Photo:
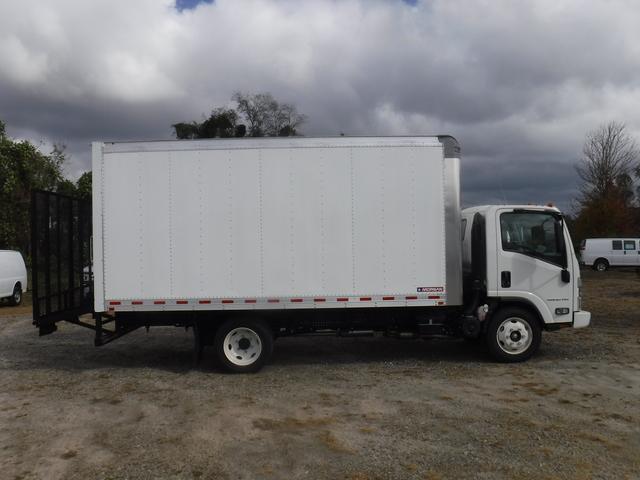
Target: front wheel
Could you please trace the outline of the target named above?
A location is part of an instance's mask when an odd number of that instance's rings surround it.
[[[594,263],[593,268],[595,270],[601,272],[607,271],[609,267],[607,260],[603,259],[599,259]]]
[[[218,330],[214,340],[214,348],[219,359],[225,370],[236,373],[253,373],[258,371],[266,364],[270,357],[273,349],[273,335],[267,324],[260,320],[234,320],[226,321]]]
[[[490,320],[486,333],[486,341],[490,352],[497,361],[508,363],[519,362],[529,359],[539,348],[541,341],[541,328],[537,318],[528,310],[516,307],[508,307],[499,310]]]
[[[17,306],[21,304],[22,300],[22,289],[20,284],[17,284],[14,288],[13,294],[10,298],[10,304],[14,306]]]

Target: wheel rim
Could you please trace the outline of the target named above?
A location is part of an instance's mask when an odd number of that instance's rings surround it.
[[[530,324],[522,318],[518,317],[511,317],[504,320],[499,326],[496,333],[496,339],[499,346],[506,354],[516,355],[523,353],[531,346],[533,339],[533,334]]]
[[[596,267],[598,271],[604,271],[606,270],[606,266],[603,262],[599,262]]]
[[[235,365],[240,366],[247,366],[253,364],[260,357],[262,350],[262,343],[258,334],[252,329],[244,327],[238,327],[230,331],[225,337],[223,346],[225,355],[228,360]]]
[[[14,291],[14,296],[13,294],[14,301],[15,303],[19,303],[21,299],[21,291],[18,289]]]

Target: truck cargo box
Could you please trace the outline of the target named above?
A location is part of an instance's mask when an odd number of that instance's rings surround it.
[[[304,138],[281,138],[101,143],[93,143],[93,244],[95,287],[95,311],[194,310],[461,305],[462,285],[460,242],[459,167],[457,144],[449,137],[372,137]]]

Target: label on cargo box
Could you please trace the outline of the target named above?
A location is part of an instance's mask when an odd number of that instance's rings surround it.
[[[423,293],[442,292],[444,292],[444,287],[418,287],[416,292]]]

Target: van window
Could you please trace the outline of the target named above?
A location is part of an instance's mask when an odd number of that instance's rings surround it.
[[[464,241],[467,223],[467,219],[465,218],[463,218],[461,222],[461,240]]]
[[[622,241],[620,240],[613,240],[612,243],[612,249],[615,250],[622,250]]]
[[[564,267],[566,263],[566,258],[561,220],[555,215],[545,212],[528,211],[530,212],[517,212],[503,213],[500,217],[502,244],[503,250],[516,252],[537,258]]]
[[[624,250],[636,250],[636,242],[633,240],[625,240],[624,243]]]

